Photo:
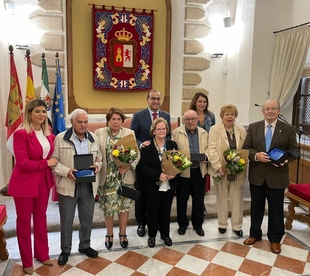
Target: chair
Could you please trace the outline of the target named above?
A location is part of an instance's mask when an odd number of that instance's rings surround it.
[[[291,201],[290,202],[288,206],[288,211],[287,218],[285,224],[285,229],[290,230],[292,227],[292,221],[295,219],[299,220],[297,221],[306,222],[310,227],[310,213],[309,215],[310,207],[310,184],[290,184],[286,193],[287,198]],[[295,213],[295,207],[299,204],[301,204],[309,208],[307,213]]]
[[[5,234],[3,227],[5,224],[7,220],[7,216],[6,207],[5,205],[0,205],[0,260],[7,260],[9,255],[6,246],[6,241],[4,238],[4,232]]]

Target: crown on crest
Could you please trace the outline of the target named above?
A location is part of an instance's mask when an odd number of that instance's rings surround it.
[[[124,29],[115,32],[115,34],[116,38],[120,41],[129,41],[133,36],[131,32],[125,30],[125,28],[122,28]]]

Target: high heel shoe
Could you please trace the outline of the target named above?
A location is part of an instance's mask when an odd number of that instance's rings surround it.
[[[128,241],[126,233],[125,235],[123,235],[119,234],[120,242],[121,247],[123,248],[127,248],[128,246]]]
[[[110,249],[113,245],[113,235],[107,235],[105,236],[106,238],[105,245],[107,249]]]
[[[32,275],[34,271],[34,267],[32,266],[33,267],[29,267],[27,268],[23,267],[23,271],[27,274]]]
[[[40,262],[44,265],[49,266],[53,266],[53,261],[50,259],[49,259],[45,261]]]

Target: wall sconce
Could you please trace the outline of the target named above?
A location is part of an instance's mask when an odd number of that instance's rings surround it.
[[[223,53],[214,53],[212,56],[212,58],[221,58],[223,55]]]
[[[225,17],[224,19],[223,17],[224,25],[225,28],[232,27],[232,21],[231,17]]]

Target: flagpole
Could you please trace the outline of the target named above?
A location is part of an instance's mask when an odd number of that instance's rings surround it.
[[[7,183],[1,190],[1,194],[4,196],[8,196],[8,184],[10,183]],[[13,154],[11,157],[11,173],[13,169],[15,164],[15,160]],[[11,56],[15,55],[13,54],[14,48],[12,45],[9,45],[9,55]]]
[[[15,159],[13,155],[11,157],[11,173],[15,165]],[[14,47],[11,45],[9,45],[9,49],[10,53],[8,54],[13,55]],[[7,188],[6,190],[6,196],[7,194]],[[8,187],[8,183],[6,187],[6,188]],[[2,193],[4,196],[3,192]]]

